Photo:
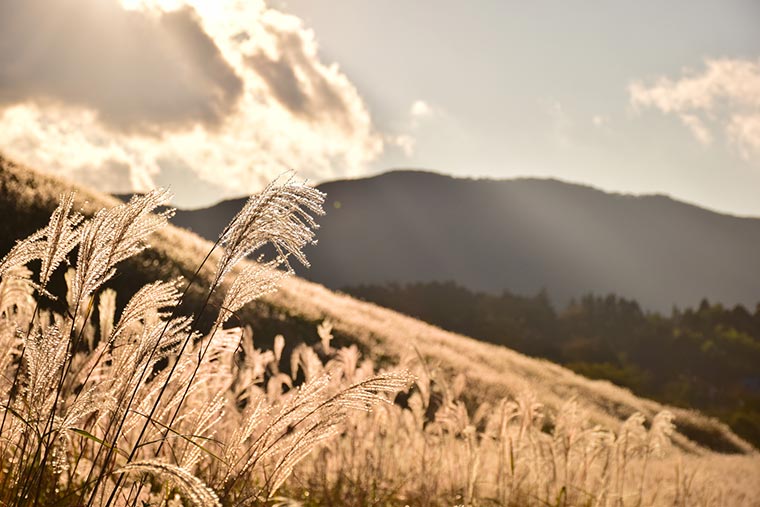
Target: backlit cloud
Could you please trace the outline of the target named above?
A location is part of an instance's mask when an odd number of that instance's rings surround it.
[[[0,4],[0,147],[7,154],[42,169],[55,170],[108,191],[126,192],[178,180],[183,173],[208,194],[192,196],[189,188],[180,193],[181,205],[204,204],[220,197],[257,191],[266,181],[288,169],[295,169],[300,176],[318,180],[357,173],[389,144],[403,145],[395,135],[376,132],[365,104],[355,87],[336,65],[320,62],[314,33],[304,27],[300,19],[268,7],[263,0],[172,1],[60,0],[30,0]]]
[[[681,78],[675,80],[667,77],[661,77],[649,83],[638,81],[631,84],[629,90],[631,103],[635,108],[650,107],[678,117],[700,143],[710,145],[716,133],[721,133],[729,144],[745,159],[760,158],[760,60],[719,59],[706,61],[704,69],[700,72],[686,70]]]
[[[406,130],[411,133],[416,131],[422,127],[432,125],[431,120],[438,120],[434,123],[440,124],[440,120],[447,119],[448,115],[444,109],[436,105],[432,105],[428,102],[417,98],[411,105],[408,112],[408,124]],[[408,147],[403,150],[408,156],[413,153],[416,140],[413,136],[408,136],[406,143]]]
[[[151,18],[140,12],[124,10],[118,3],[98,0],[58,1],[26,0],[22,2],[4,2],[0,8],[0,62],[0,106],[26,101],[69,104],[93,110],[101,122],[114,129],[140,131],[178,127],[190,123],[217,124],[233,110],[243,91],[243,81],[225,60],[211,37],[205,32],[195,11],[187,7]]]

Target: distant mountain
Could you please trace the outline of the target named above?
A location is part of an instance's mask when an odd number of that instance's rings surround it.
[[[327,193],[327,216],[320,219],[319,246],[308,252],[313,267],[299,274],[335,290],[350,285],[397,282],[454,281],[470,289],[498,293],[506,289],[517,294],[532,295],[544,288],[560,306],[585,293],[614,293],[637,300],[647,309],[669,311],[672,305],[695,306],[704,298],[730,305],[741,303],[753,308],[760,300],[760,220],[719,214],[660,195],[636,196],[607,193],[581,185],[538,179],[494,180],[461,179],[421,171],[393,171],[379,176],[326,183],[319,188]],[[178,211],[174,223],[212,240],[242,204],[242,200],[230,200],[202,210]]]

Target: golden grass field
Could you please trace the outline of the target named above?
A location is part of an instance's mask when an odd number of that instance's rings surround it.
[[[608,382],[589,380],[557,365],[445,331],[372,304],[365,303],[293,276],[277,280],[280,287],[227,316],[226,329],[216,326],[213,316],[203,316],[192,323],[204,338],[190,344],[191,349],[218,342],[217,363],[188,362],[183,371],[204,371],[207,377],[182,406],[188,416],[176,418],[167,404],[167,420],[153,422],[154,441],[143,447],[135,431],[111,434],[99,416],[84,417],[89,429],[67,436],[69,448],[56,471],[4,473],[4,505],[26,505],[34,484],[48,488],[41,496],[55,498],[51,491],[66,490],[75,499],[79,457],[98,452],[97,440],[140,450],[127,460],[117,452],[99,466],[99,454],[86,460],[116,495],[91,494],[90,505],[191,502],[219,502],[223,505],[697,505],[760,505],[760,461],[756,450],[721,423],[702,414],[645,400]],[[118,265],[116,276],[91,295],[100,302],[106,286],[116,290],[112,306],[121,305],[144,284],[184,276],[186,284],[213,245],[192,234],[169,225],[156,230],[149,240],[151,247]],[[0,207],[5,254],[14,242],[45,226],[61,195],[74,186],[0,157]],[[321,412],[308,413],[320,438],[298,440],[300,419],[289,413],[298,402],[293,383],[315,386],[314,398],[303,402],[315,404],[350,390],[358,383],[381,378],[391,384],[366,390],[371,412],[353,410],[359,402],[345,401],[338,421]],[[231,487],[220,463],[199,448],[200,437],[213,439],[216,455],[246,448],[242,442],[268,435],[279,444],[252,467],[227,471],[241,480]],[[183,300],[183,308],[198,306],[229,251],[216,249]],[[79,187],[73,208],[88,216],[120,201]],[[91,322],[76,311],[69,313],[71,329],[99,339],[114,321]],[[161,487],[163,479],[136,479],[128,493],[112,475],[116,466],[125,476],[128,469],[169,479],[174,486]],[[252,261],[241,260],[232,270],[223,290],[255,271]],[[183,400],[183,385],[194,385],[195,375],[165,379],[170,391]],[[6,471],[19,464],[5,456],[18,442],[31,440],[17,421],[19,441],[3,440]],[[5,315],[8,324],[34,320],[36,313],[16,307]],[[69,361],[85,363],[98,344],[96,338]],[[148,406],[156,394],[138,378],[134,384]],[[182,456],[176,455],[174,445],[160,443],[170,432],[184,444]],[[267,417],[248,413],[254,398],[267,408]],[[71,380],[75,400],[92,379]],[[62,268],[49,287],[66,290]],[[65,314],[49,309],[51,322],[67,323]],[[243,438],[234,431],[251,420],[251,434]],[[221,296],[211,295],[209,308],[224,307]],[[172,358],[175,344],[167,344],[168,364],[185,364]],[[148,460],[161,459],[173,467],[167,472]],[[273,413],[296,417],[284,427]],[[57,449],[48,435],[37,447]],[[204,497],[195,481],[210,487],[209,497]],[[61,410],[70,410],[70,398],[61,396]],[[398,404],[388,404],[396,391],[403,391]],[[238,365],[241,339],[245,366]],[[31,458],[26,465],[49,466]],[[12,356],[4,366],[15,372]],[[10,351],[15,338],[6,332]],[[15,479],[27,485],[9,488]],[[265,345],[275,352],[255,351]],[[48,324],[39,324],[44,337]]]

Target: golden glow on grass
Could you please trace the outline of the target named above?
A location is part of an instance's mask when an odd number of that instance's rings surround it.
[[[294,331],[319,321],[319,344],[296,346],[288,358],[280,337],[272,351],[257,350],[248,332],[237,327],[196,335],[185,355],[176,352],[191,322],[171,315],[178,287],[162,282],[139,293],[117,322],[113,321],[115,294],[96,289],[111,271],[97,268],[95,278],[75,273],[88,270],[89,258],[111,264],[97,252],[135,252],[139,238],[161,224],[136,209],[154,205],[158,195],[104,213],[91,227],[74,217],[59,227],[63,213],[55,214],[50,227],[17,247],[0,264],[0,338],[5,349],[1,394],[14,410],[6,414],[0,457],[19,456],[22,445],[40,448],[51,458],[39,474],[39,460],[10,460],[0,468],[0,500],[9,505],[36,486],[44,505],[57,494],[81,494],[79,487],[92,470],[102,487],[92,504],[109,505],[108,492],[122,488],[133,497],[157,504],[177,493],[193,505],[214,505],[217,497],[232,505],[260,504],[277,490],[310,506],[362,506],[369,497],[384,505],[469,506],[596,505],[606,507],[700,505],[752,506],[760,495],[757,453],[724,427],[696,413],[665,407],[603,382],[592,382],[555,365],[450,333],[294,278],[284,279],[282,291],[263,300],[267,312],[274,312]],[[70,233],[81,227],[83,244],[67,279],[71,287],[89,287],[57,296],[71,307],[65,315],[46,311],[35,321],[35,288],[22,264],[57,248],[71,248]],[[129,276],[166,275],[178,266],[194,271],[211,244],[170,226],[151,237],[153,262],[143,263]],[[25,168],[2,163],[0,181],[19,218],[36,206],[51,202],[64,185]],[[272,199],[252,200],[226,236],[227,246],[256,244],[258,227],[239,227],[249,216],[261,221]],[[676,431],[688,425],[734,445],[739,456],[718,456]],[[215,275],[236,254],[216,252],[200,272],[199,285],[208,286]],[[84,190],[86,214],[115,201]],[[170,365],[145,382],[139,375],[163,356]],[[311,237],[299,229],[283,236],[294,250]],[[353,411],[390,400],[399,389],[406,392],[399,402],[371,412]],[[73,357],[66,354],[67,329],[83,338]],[[228,277],[254,276],[250,261],[241,261]],[[262,316],[245,306],[234,314],[241,324]],[[125,410],[120,392],[136,391],[134,410]],[[370,356],[362,357],[356,345],[336,346],[333,334],[364,347]],[[56,392],[57,372],[68,363],[71,374]],[[268,278],[262,284],[243,298],[258,297],[271,288]],[[50,425],[63,439],[39,437],[50,433],[29,430]],[[304,189],[304,193],[283,191],[283,199],[317,197]],[[400,364],[400,373],[386,371],[373,361]],[[154,487],[140,487],[141,472],[149,472]],[[111,419],[125,418],[124,432],[112,429]],[[81,291],[93,291],[92,304],[81,305]],[[28,329],[31,318],[34,332],[25,338],[14,331]],[[10,400],[15,376],[23,388]],[[18,369],[16,358],[27,353],[26,368]],[[118,451],[108,452],[102,442],[116,442]],[[87,308],[98,308],[99,319],[88,318]],[[408,391],[408,371],[413,374],[415,387]],[[116,464],[115,476],[99,473]],[[157,343],[158,357],[145,354]],[[280,230],[275,219],[265,230]],[[670,411],[675,416],[676,432],[672,433]],[[55,406],[57,418],[47,416]]]

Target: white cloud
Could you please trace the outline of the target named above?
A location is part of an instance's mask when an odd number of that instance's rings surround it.
[[[760,60],[722,59],[707,59],[703,71],[697,72],[685,69],[680,79],[661,77],[648,84],[638,81],[629,86],[630,101],[635,108],[649,107],[657,109],[666,114],[676,115],[701,144],[711,144],[715,132],[721,132],[729,144],[746,160],[760,157]]]
[[[740,153],[745,159],[749,159],[753,154],[756,155],[760,154],[760,114],[736,114],[731,117],[730,122],[727,127],[728,136],[735,144]]]
[[[434,112],[432,107],[422,100],[416,100],[412,105],[410,109],[410,113],[412,117],[417,118],[427,117],[433,115]]]
[[[50,3],[42,0],[0,3],[0,48],[13,48],[12,55],[0,55],[0,150],[41,169],[56,170],[109,191],[143,190],[184,170],[200,185],[206,181],[212,196],[197,196],[195,204],[222,196],[257,191],[266,181],[290,168],[301,176],[319,180],[357,173],[390,143],[411,151],[414,140],[377,132],[359,92],[335,64],[327,65],[318,59],[316,37],[298,18],[267,7],[264,1],[128,0],[126,11],[114,0],[85,0],[53,19],[46,10]]]
[[[433,118],[439,119],[447,117],[443,109],[437,106],[432,105],[424,100],[418,99],[413,102],[410,107],[408,113],[408,125],[406,130],[411,132],[419,129]],[[402,146],[405,152],[409,151]],[[412,154],[410,150],[408,154]]]
[[[26,0],[22,2],[5,2],[0,7],[0,62],[0,105],[11,105],[26,101],[61,103],[96,111],[97,119],[112,130],[142,132],[179,128],[195,124],[216,125],[234,110],[243,90],[243,80],[222,55],[212,38],[206,33],[196,12],[188,6],[155,17],[122,9],[115,1],[81,0],[72,3],[41,0]]]
[[[416,146],[416,139],[409,135],[396,135],[392,136],[387,136],[385,141],[389,144],[397,147],[403,152],[406,157],[410,157],[414,154]]]
[[[699,117],[693,114],[681,113],[680,118],[684,124],[692,133],[697,140],[703,145],[708,145],[712,143],[713,136],[710,131]]]

